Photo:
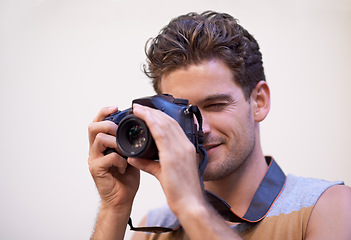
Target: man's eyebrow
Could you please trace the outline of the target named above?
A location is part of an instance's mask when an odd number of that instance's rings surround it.
[[[208,102],[218,100],[230,100],[232,99],[232,95],[230,94],[213,94],[215,95],[211,95],[206,97],[201,101],[204,102]]]

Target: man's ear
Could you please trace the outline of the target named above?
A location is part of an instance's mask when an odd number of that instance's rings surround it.
[[[264,120],[268,114],[270,109],[270,90],[268,84],[264,81],[260,81],[256,86],[251,95],[251,102],[253,105],[253,110],[254,118],[256,122],[260,122]]]

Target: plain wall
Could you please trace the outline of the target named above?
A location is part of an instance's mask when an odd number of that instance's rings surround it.
[[[342,179],[350,186],[351,120],[350,96],[351,56],[351,2],[347,0],[296,0],[290,1],[268,0],[225,0],[171,1],[161,0],[139,1],[99,0],[0,0],[0,164],[0,239],[88,239],[92,231],[99,206],[99,197],[88,169],[88,146],[87,127],[102,106],[118,105],[122,109],[129,107],[133,99],[154,94],[153,89],[141,70],[145,61],[144,44],[174,17],[192,11],[214,10],[231,13],[257,38],[262,50],[267,80],[271,88],[272,106],[268,117],[261,125],[261,136],[264,153],[274,157],[286,173],[332,180]],[[140,189],[135,201],[132,217],[136,225],[151,207],[155,207],[165,202],[157,180],[143,173]],[[131,237],[128,231],[126,239]]]

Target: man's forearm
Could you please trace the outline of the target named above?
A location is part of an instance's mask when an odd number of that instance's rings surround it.
[[[234,231],[236,230],[231,229],[228,225],[218,214],[211,206],[206,204],[190,207],[189,211],[185,211],[178,216],[183,228],[190,239],[214,240],[225,239],[229,239],[238,240],[243,239]]]
[[[118,209],[109,209],[101,207],[99,214],[97,218],[95,229],[93,234],[90,240],[123,240],[124,238],[126,228],[129,218],[131,210],[126,208]]]

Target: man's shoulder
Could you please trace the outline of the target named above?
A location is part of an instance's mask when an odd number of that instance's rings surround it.
[[[335,239],[351,239],[351,188],[347,186],[343,185],[336,185],[327,189],[322,195],[316,204],[311,215],[307,230],[306,239],[310,237],[314,239],[324,239],[328,236]]]
[[[179,224],[176,217],[170,209],[167,204],[164,205],[158,208],[150,210],[147,215],[146,222],[147,226],[169,227],[178,227],[175,225]]]
[[[318,205],[321,202],[323,202],[329,206],[331,205],[329,204],[338,204],[336,205],[341,206],[344,204],[351,209],[351,187],[344,185],[335,185],[326,190],[320,198]]]
[[[308,208],[314,206],[318,200],[325,191],[331,187],[345,184],[341,181],[328,181],[320,179],[301,177],[293,175],[288,175],[286,181],[285,185],[279,197],[272,207],[271,211],[269,213],[270,216],[274,215],[278,215],[281,213],[287,214],[294,211],[298,211],[303,208]]]
[[[294,194],[298,193],[299,194],[306,192],[310,194],[315,192],[318,193],[321,191],[323,192],[330,187],[336,185],[342,185],[345,183],[342,181],[329,181],[321,179],[311,178],[302,177],[289,174],[287,177],[285,185],[283,191],[290,194]]]

